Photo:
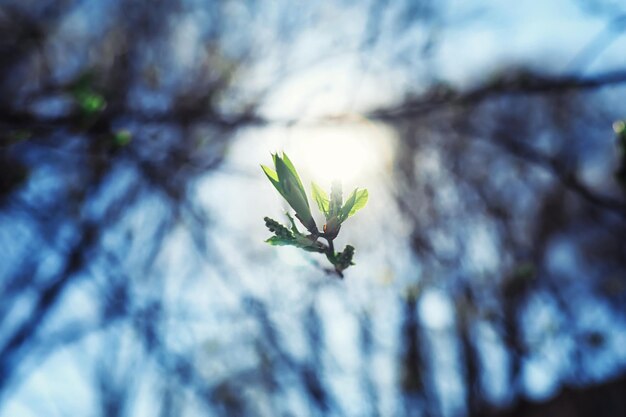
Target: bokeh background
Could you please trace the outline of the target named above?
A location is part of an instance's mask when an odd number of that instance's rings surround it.
[[[59,416],[626,416],[626,144],[621,145],[611,126],[626,115],[626,6],[619,0],[487,1],[423,0],[311,1],[103,0],[1,0],[0,5],[0,417]],[[368,187],[370,203],[342,228],[337,244],[356,246],[355,264],[342,280],[326,273],[323,256],[265,244],[264,215],[283,220],[286,206],[258,167],[271,162],[270,153],[285,150],[306,180],[328,185],[338,177],[346,188]]]

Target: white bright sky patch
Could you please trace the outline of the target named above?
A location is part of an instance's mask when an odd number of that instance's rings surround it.
[[[354,184],[364,186],[367,180],[378,173],[389,164],[391,156],[391,135],[389,131],[365,121],[358,121],[350,124],[322,126],[313,128],[297,128],[291,132],[290,139],[285,148],[295,165],[303,174],[327,189],[334,180],[338,180],[344,184]]]
[[[277,126],[246,131],[238,138],[229,151],[229,166],[237,172],[245,172],[267,185],[264,191],[271,189],[258,164],[263,164],[273,168],[271,154],[284,151],[293,162],[307,191],[310,195],[310,181],[316,182],[328,192],[332,181],[336,179],[341,181],[344,187],[344,194],[351,191],[350,187],[370,188],[379,178],[388,178],[388,171],[391,167],[396,136],[389,128],[362,118],[353,118],[349,120],[316,123],[308,122],[290,127]]]
[[[313,65],[286,78],[267,96],[260,111],[263,116],[271,120],[309,120],[364,111],[395,103],[402,95],[406,86],[402,83],[403,77],[392,68],[384,68],[384,76],[365,71],[357,53],[348,53],[334,58],[320,58],[317,65]],[[371,58],[372,67],[379,65],[375,59]],[[318,65],[321,61],[325,65]]]
[[[525,366],[523,369],[523,377],[526,382],[525,386],[528,394],[535,400],[544,400],[552,394],[558,387],[558,380],[552,367],[551,364],[544,360],[531,360],[526,362]]]
[[[442,330],[449,327],[453,324],[453,307],[449,299],[440,290],[426,290],[422,296],[419,305],[419,311],[421,319],[427,327],[438,330]]]

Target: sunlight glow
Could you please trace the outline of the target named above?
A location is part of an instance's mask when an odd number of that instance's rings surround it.
[[[304,176],[328,189],[333,180],[339,180],[345,185],[363,186],[388,166],[391,156],[391,133],[384,128],[363,120],[352,120],[347,123],[340,123],[315,127],[295,127],[286,149]]]

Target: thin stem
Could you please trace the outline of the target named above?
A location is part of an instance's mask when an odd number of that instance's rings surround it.
[[[332,257],[334,258],[335,256],[334,246],[333,239],[326,238],[326,239],[328,242],[328,250]]]
[[[326,252],[326,256],[331,263],[335,266],[334,271],[339,277],[341,279],[345,278],[342,272],[342,271],[337,268],[336,261],[336,254],[335,254],[333,238],[330,237],[323,233],[319,235],[328,241],[328,243]]]

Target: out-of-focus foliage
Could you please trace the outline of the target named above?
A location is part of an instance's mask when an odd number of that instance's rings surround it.
[[[564,2],[570,9],[604,23],[597,37],[583,41],[571,32],[576,56],[558,55],[535,44],[530,60],[505,54],[482,64],[479,75],[458,78],[471,70],[464,57],[488,49],[482,28],[499,23],[496,4],[420,1],[317,2],[87,1],[3,1],[0,5],[0,416],[32,415],[173,416],[217,415],[234,416],[415,416],[500,415],[611,416],[624,414],[625,401],[614,392],[624,386],[626,319],[626,215],[624,131],[625,101],[626,68],[599,59],[623,32],[625,11],[618,1]],[[258,220],[276,199],[264,200],[266,182],[255,164],[242,172],[235,163],[246,134],[257,137],[271,128],[286,136],[301,123],[350,126],[357,118],[384,125],[394,132],[392,163],[378,177],[377,195],[344,235],[359,248],[359,263],[346,281],[328,280],[322,268],[284,248],[274,251],[254,237],[266,232]],[[343,202],[337,186],[328,194],[314,184],[312,196],[326,219],[326,233],[336,237],[341,223],[361,206],[367,195],[357,190]],[[313,89],[320,65],[328,81],[349,78],[351,89],[323,102],[314,119],[303,114],[331,87]],[[278,244],[297,241],[299,231],[265,219]],[[355,56],[349,76],[333,72],[336,57]],[[307,228],[315,223],[315,214],[287,198]],[[351,264],[354,248],[349,245],[334,258],[341,271]],[[391,88],[368,87],[373,80],[390,80]],[[296,114],[287,112],[299,99],[305,102]],[[312,70],[313,82],[296,76]]]

